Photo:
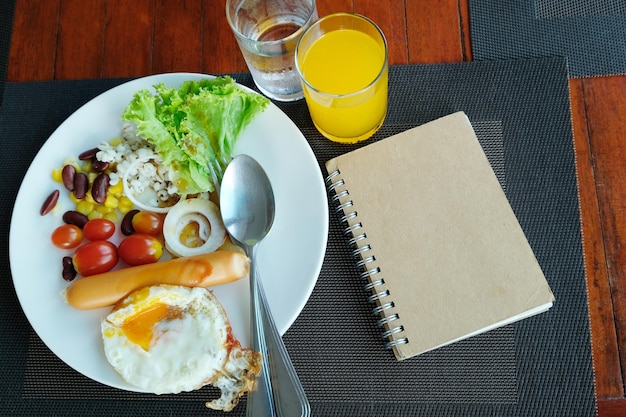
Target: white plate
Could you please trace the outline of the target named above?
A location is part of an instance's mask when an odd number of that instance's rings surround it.
[[[35,157],[24,179],[15,202],[10,229],[10,262],[14,285],[23,310],[35,331],[51,351],[71,367],[90,378],[110,386],[132,391],[140,391],[123,381],[107,362],[103,352],[99,323],[109,312],[109,308],[79,312],[63,302],[60,292],[68,285],[61,277],[61,259],[67,252],[55,248],[50,241],[51,232],[62,223],[61,215],[72,206],[62,187],[51,179],[51,170],[62,166],[64,160],[120,135],[122,127],[121,113],[138,89],[149,88],[159,82],[176,87],[186,80],[211,76],[187,73],[173,73],[140,78],[113,88],[90,101],[75,112],[53,133]],[[322,174],[312,151],[302,134],[290,119],[273,103],[242,133],[234,153],[246,153],[257,159],[267,172],[275,191],[276,215],[272,230],[259,247],[257,264],[278,329],[283,334],[292,324],[310,296],[320,271],[327,243],[328,223],[328,209]],[[244,346],[249,346],[249,302],[248,279],[243,279],[234,283],[212,288],[224,306],[231,321],[234,333]],[[45,216],[38,214],[43,202],[54,188],[62,190],[60,203],[54,211]]]

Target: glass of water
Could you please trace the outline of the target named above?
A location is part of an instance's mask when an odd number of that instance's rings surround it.
[[[295,65],[294,55],[296,46],[303,32],[318,18],[315,0],[227,0],[226,9],[227,19],[258,89],[269,98],[279,101],[293,101],[303,98],[302,86]]]

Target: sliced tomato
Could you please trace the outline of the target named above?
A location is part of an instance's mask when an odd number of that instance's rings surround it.
[[[113,243],[105,240],[95,240],[87,243],[77,248],[74,254],[73,263],[76,271],[83,276],[93,275],[110,271],[117,263],[119,259],[117,248]]]
[[[79,227],[75,225],[71,224],[65,224],[56,228],[53,232],[51,236],[52,243],[57,247],[63,249],[71,249],[75,248],[81,244],[83,237],[83,233]]]
[[[100,240],[107,240],[114,234],[115,230],[115,224],[111,221],[107,219],[103,218],[94,218],[85,223],[83,229],[83,233],[86,239],[93,241]]]
[[[149,234],[138,233],[125,237],[120,243],[118,249],[120,258],[129,265],[133,266],[157,262],[161,257],[163,253],[163,244],[155,237]]]

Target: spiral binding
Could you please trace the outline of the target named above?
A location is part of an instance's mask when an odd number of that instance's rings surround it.
[[[350,224],[350,220],[357,219],[358,215],[356,210],[349,211],[354,205],[352,200],[341,201],[349,196],[349,191],[345,189],[337,191],[338,187],[345,185],[345,181],[339,177],[341,171],[335,170],[327,176],[325,182],[329,194],[335,192],[330,201],[336,204],[335,211],[340,217],[339,221],[344,227],[343,233],[346,237],[350,236],[347,243],[354,248],[351,255],[357,260],[356,265],[360,270],[359,279],[364,282],[363,289],[370,294],[367,298],[368,303],[377,304],[372,310],[374,315],[380,317],[376,322],[378,327],[388,329],[381,333],[382,338],[388,340],[384,346],[388,349],[408,343],[408,338],[396,336],[404,332],[404,326],[400,325],[393,327],[393,322],[400,319],[397,313],[388,314],[395,306],[392,301],[384,302],[386,297],[390,296],[388,289],[378,290],[385,283],[384,278],[375,276],[381,273],[380,267],[372,266],[376,259],[374,255],[367,253],[372,251],[372,247],[367,243],[359,247],[358,243],[366,240],[367,236],[363,229],[363,224],[357,220],[354,224]]]

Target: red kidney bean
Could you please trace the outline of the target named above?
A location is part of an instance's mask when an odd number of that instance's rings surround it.
[[[133,217],[140,211],[137,209],[133,209],[126,213],[120,225],[120,231],[126,236],[132,235],[135,231],[133,226],[132,223]]]
[[[54,190],[45,200],[40,210],[40,213],[42,216],[47,214],[54,208],[57,203],[60,194],[60,190]]]
[[[101,151],[97,147],[85,151],[80,154],[79,157],[80,160],[89,160],[94,159],[97,153],[97,152]]]
[[[100,173],[95,179],[92,185],[92,197],[96,202],[101,204],[105,202],[108,190],[110,183],[110,179],[107,173]]]
[[[62,276],[65,281],[71,281],[76,277],[77,273],[73,264],[73,261],[71,257],[67,256],[66,256],[62,258]]]
[[[73,192],[74,196],[78,199],[83,199],[86,195],[89,188],[89,181],[87,175],[79,172],[74,177],[74,188]]]
[[[95,158],[93,158],[92,163],[92,169],[97,172],[104,172],[109,166],[109,162],[105,162],[101,161]]]
[[[63,213],[63,221],[67,224],[72,224],[82,229],[87,222],[89,220],[87,216],[77,211],[71,210]]]
[[[67,190],[71,192],[72,191],[74,190],[74,178],[76,174],[76,168],[72,165],[68,164],[63,167],[62,172],[62,181]]]

